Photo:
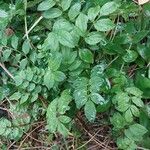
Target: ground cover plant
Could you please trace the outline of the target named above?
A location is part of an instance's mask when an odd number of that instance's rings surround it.
[[[150,149],[150,65],[150,3],[139,6],[130,0],[29,0],[1,0],[0,3],[0,118],[0,149],[85,149],[89,149],[92,140],[96,146],[95,149],[120,149],[125,150],[146,149]],[[82,135],[85,130],[90,139]],[[107,135],[109,140],[103,140]],[[94,138],[99,135],[100,139]],[[98,132],[94,130],[98,128]],[[71,144],[69,144],[71,138]]]

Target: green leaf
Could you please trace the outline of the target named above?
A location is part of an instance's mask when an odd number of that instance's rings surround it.
[[[56,132],[58,125],[58,120],[56,116],[57,114],[57,97],[56,99],[52,101],[49,105],[47,109],[46,118],[47,116],[48,129],[51,130],[49,131],[53,133]]]
[[[83,77],[79,78],[77,78],[73,83],[74,90],[75,89],[82,90],[83,89],[87,89],[88,83],[89,80],[87,78]]]
[[[103,5],[100,10],[100,14],[101,16],[105,16],[110,14],[114,12],[118,9],[119,5],[117,2],[111,1],[113,2],[109,2]]]
[[[145,133],[147,132],[147,129],[143,126],[139,124],[134,124],[130,126],[129,129],[125,130],[125,135],[130,139],[136,141],[140,141]]]
[[[63,136],[67,136],[69,132],[69,130],[61,123],[65,123],[65,124],[70,122],[71,121],[70,118],[63,114],[67,113],[65,112],[71,108],[68,106],[71,101],[72,97],[70,95],[70,90],[64,90],[61,95],[60,98],[57,98],[52,101],[48,107],[46,117],[47,115],[48,129],[51,131],[49,132],[55,133],[57,131],[63,135]]]
[[[95,106],[93,102],[89,100],[90,101],[87,101],[84,107],[84,111],[85,115],[88,120],[88,121],[93,122],[95,120],[96,116],[96,110]]]
[[[133,117],[132,113],[130,109],[129,109],[125,112],[124,116],[127,122],[130,123],[133,121]]]
[[[85,89],[86,90],[82,89],[78,90],[79,89],[75,90],[73,95],[75,100],[76,106],[79,110],[82,106],[84,106],[88,99],[87,90]]]
[[[133,95],[137,97],[141,97],[143,93],[141,90],[135,87],[128,87],[130,88],[126,88],[125,91],[128,92],[128,93]]]
[[[67,31],[63,30],[58,30],[60,31],[57,30],[58,39],[61,44],[70,48],[74,48],[75,46],[73,38],[71,34]]]
[[[93,55],[91,51],[87,49],[80,49],[79,52],[79,56],[84,62],[89,63],[93,63],[94,59],[93,61]]]
[[[130,105],[132,106],[130,108],[132,113],[135,117],[139,117],[140,113],[138,108],[134,105]]]
[[[62,57],[61,53],[57,52],[52,54],[51,54],[49,58],[48,64],[48,68],[49,66],[50,70],[55,71],[57,71],[59,68],[61,64],[62,58]]]
[[[57,18],[62,15],[62,11],[60,9],[56,8],[52,8],[48,10],[43,12],[43,17],[47,19],[52,19]]]
[[[2,86],[1,88],[0,86],[0,101],[2,101],[4,97],[3,90]]]
[[[14,80],[16,85],[17,86],[21,85],[23,83],[23,79],[20,75],[16,75],[18,76],[15,76]]]
[[[37,11],[44,11],[49,9],[53,7],[56,3],[54,0],[45,0],[39,4],[37,9],[39,10]]]
[[[133,150],[137,149],[137,146],[134,141],[128,138],[119,138],[121,137],[117,138],[117,145],[119,149],[128,150]]]
[[[94,76],[98,77],[101,77],[103,74],[106,67],[106,63],[105,62],[101,62],[101,63],[93,67],[91,71],[91,77],[96,77]]]
[[[20,103],[21,104],[25,103],[28,99],[30,94],[29,93],[25,93],[25,94],[21,96]]]
[[[8,98],[11,100],[19,100],[20,99],[22,94],[20,92],[16,92]]]
[[[66,76],[63,72],[59,71],[57,71],[54,73],[54,77],[55,81],[59,82],[63,82],[61,81],[65,80]]]
[[[15,35],[14,35],[11,40],[11,46],[16,50],[18,46],[18,44],[19,38]]]
[[[29,81],[24,81],[21,86],[23,89],[27,88],[29,85]]]
[[[26,71],[26,78],[29,82],[30,81],[33,79],[34,74],[32,70],[30,70],[32,69],[28,67]]]
[[[58,126],[58,132],[62,134],[64,137],[68,136],[69,132],[67,128],[61,123],[59,121]]]
[[[104,79],[103,78],[99,76],[100,77],[96,76],[92,76],[94,77],[91,77],[90,82],[90,91],[93,92],[99,92],[100,91],[100,87],[103,85],[104,81]]]
[[[95,45],[100,42],[104,40],[104,37],[101,33],[97,32],[90,32],[85,39],[85,42],[90,45]]]
[[[149,17],[150,15],[150,4],[148,3],[146,3],[143,7],[144,10],[146,15]]]
[[[125,103],[123,102],[128,103],[130,99],[130,98],[127,93],[123,92],[118,92],[116,96],[114,96],[114,98],[112,100],[113,104],[120,103]]]
[[[115,113],[114,113],[113,117],[110,118],[110,120],[113,125],[115,129],[122,129],[126,124],[125,118],[119,113],[117,112]]]
[[[8,13],[3,10],[0,9],[0,18],[4,18],[8,17]]]
[[[91,93],[90,97],[91,95],[91,100],[96,104],[98,104],[103,105],[105,102],[105,100],[100,94],[96,93]]]
[[[149,32],[150,31],[144,30],[143,31],[139,31],[135,33],[137,34],[134,34],[132,41],[135,45],[136,44],[140,42],[140,41],[146,37]]]
[[[7,49],[3,51],[3,58],[2,56],[3,61],[8,61],[10,56],[12,52],[12,50],[11,49]]]
[[[46,85],[49,90],[54,86],[55,81],[54,80],[54,76],[51,70],[49,69],[48,69],[45,74],[44,77],[44,85]]]
[[[65,123],[65,124],[70,122],[71,120],[71,118],[67,116],[63,115],[62,116],[58,116],[60,117],[58,118],[60,122]]]
[[[108,111],[112,104],[110,99],[108,97],[106,100],[105,98],[105,102],[101,105],[98,105],[96,108],[97,112],[99,113],[103,113],[107,111]]]
[[[61,6],[63,10],[64,11],[68,10],[71,4],[72,0],[61,0]]]
[[[35,102],[38,98],[38,94],[36,93],[32,93],[32,98],[31,96],[30,100],[32,103]]]
[[[147,129],[148,129],[149,132],[150,130],[150,121],[149,117],[150,119],[149,114],[149,110],[148,112],[149,106],[148,108],[147,106],[146,111],[142,111],[141,110],[139,119],[140,121],[141,126],[142,125]]]
[[[71,51],[70,48],[66,47],[62,47],[62,58],[63,60],[62,61],[63,65],[71,65],[75,60],[77,56],[77,52],[75,51]]]
[[[141,98],[135,97],[136,96],[132,97],[132,101],[135,105],[139,107],[143,107],[144,105],[143,100],[142,102]]]
[[[123,60],[128,63],[133,62],[137,59],[138,55],[137,52],[136,52],[132,50],[127,50],[127,53],[123,56]]]
[[[63,18],[59,18],[61,19],[56,20],[53,26],[53,30],[57,32],[57,30],[64,30],[69,32],[73,30],[73,25],[67,20]]]
[[[76,25],[83,33],[86,32],[87,28],[88,18],[85,14],[81,13],[80,14],[77,18],[76,21],[75,25],[76,23]]]
[[[35,63],[37,60],[37,52],[36,51],[32,51],[30,54],[29,58],[31,61],[31,62]]]
[[[103,32],[112,30],[115,26],[113,22],[109,19],[102,19],[98,20],[95,24],[94,22],[94,28],[95,26],[96,30],[101,31]]]
[[[88,16],[89,20],[94,21],[98,14],[99,14],[100,10],[100,6],[99,5],[94,7],[89,8],[88,12]]]
[[[90,84],[90,92],[95,93],[99,93],[100,91],[100,87],[104,84],[105,80],[103,77],[103,72],[105,68],[105,66],[102,62],[102,64],[94,66],[91,71],[91,77],[89,82]]]
[[[137,50],[139,54],[142,58],[148,62],[150,62],[150,54],[149,47],[148,47],[144,45],[139,44],[137,47]]]
[[[0,124],[1,126],[0,131],[0,135],[3,135],[6,131],[5,132],[7,125],[4,123],[6,122],[1,122]]]
[[[25,58],[21,60],[20,63],[20,69],[25,69],[26,65],[27,67],[28,62],[27,58]]]
[[[52,49],[50,50],[55,51],[59,49],[59,42],[57,36],[54,32],[50,32],[48,35],[48,36],[44,42],[43,47],[47,49]]]
[[[30,83],[27,89],[29,92],[33,91],[35,88],[35,84],[34,83]]]
[[[69,10],[68,15],[70,19],[70,20],[74,20],[80,12],[81,6],[81,4],[79,3],[75,3]]]
[[[135,81],[136,87],[138,87],[143,93],[143,97],[146,98],[150,98],[150,91],[149,93],[150,89],[150,79],[145,77],[142,75],[138,74],[136,77]]]
[[[116,106],[116,109],[121,112],[124,112],[129,109],[130,106],[131,105],[126,102],[123,101],[121,102],[122,101],[118,102],[118,106]]]
[[[25,40],[23,43],[22,47],[22,51],[26,54],[30,53],[29,52],[31,47],[30,48],[30,44],[29,40]]]
[[[72,99],[72,96],[70,94],[70,90],[64,90],[61,95],[61,96],[58,100],[58,110],[59,114],[63,115],[64,113],[65,115],[66,111],[67,111],[71,108],[68,106]]]
[[[78,69],[82,63],[80,60],[76,60],[73,64],[70,65],[68,69],[71,71]]]
[[[12,127],[11,123],[12,122],[7,119],[3,118],[1,118],[0,121],[0,127],[1,125],[0,131],[0,135],[3,136],[5,135],[8,136],[8,135],[11,131],[10,128]],[[7,133],[8,134],[6,134],[6,133]]]
[[[73,38],[75,45],[78,45],[80,38],[80,36],[85,36],[83,34],[78,27],[75,26],[73,30],[70,32]]]

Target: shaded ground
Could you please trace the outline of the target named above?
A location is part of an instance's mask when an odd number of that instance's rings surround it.
[[[94,124],[88,124],[84,119],[84,115],[83,117],[82,113],[78,113],[77,117],[76,117],[73,129],[72,128],[73,135],[71,135],[66,139],[61,136],[57,134],[51,136],[45,128],[46,122],[44,121],[38,121],[31,125],[32,126],[28,132],[29,133],[24,133],[24,135],[19,142],[11,141],[5,141],[7,144],[7,150],[80,150],[85,150],[83,149],[90,150],[116,150],[116,147],[111,137],[111,127],[106,124],[104,124],[104,118],[106,117],[105,115],[97,117],[97,122],[96,120]],[[100,123],[103,122],[103,124]]]

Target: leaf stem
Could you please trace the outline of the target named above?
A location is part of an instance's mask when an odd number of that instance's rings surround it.
[[[36,22],[35,20],[35,22],[27,32],[26,30],[26,34],[23,36],[23,40],[26,36],[28,39],[28,35],[33,29],[43,18],[43,16],[40,16],[37,20]]]

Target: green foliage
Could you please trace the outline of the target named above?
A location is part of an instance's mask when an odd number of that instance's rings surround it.
[[[115,107],[118,112],[116,113],[114,113],[113,118],[112,116],[111,121],[114,127],[114,131],[118,133],[118,131],[124,129],[124,133],[123,137],[121,134],[117,139],[117,144],[119,148],[124,149],[136,149],[137,147],[136,142],[142,141],[143,137],[143,136],[147,131],[147,129],[143,126],[134,122],[134,118],[136,118],[140,116],[140,108],[144,107],[144,104],[142,100],[141,101],[142,95],[142,93],[138,88],[134,87],[129,87],[125,89],[125,92],[120,92],[116,94],[112,101],[115,106]],[[128,129],[125,128],[129,127],[128,128]]]
[[[107,88],[108,84],[106,81],[106,79],[103,73],[105,65],[103,64],[101,64],[96,66],[91,70],[91,74],[90,79],[84,77],[78,78],[78,79],[74,81],[74,89],[75,89],[74,93],[74,97],[77,108],[79,109],[84,106],[84,109],[85,115],[90,122],[94,121],[96,117],[96,105],[102,106],[105,102],[105,100],[99,93],[99,92],[103,92],[102,86]]]
[[[0,3],[0,100],[1,108],[6,107],[12,116],[0,118],[0,135],[3,139],[18,140],[30,129],[32,123],[36,121],[40,118],[46,118],[47,122],[46,128],[52,134],[59,133],[66,137],[72,134],[71,131],[77,111],[83,112],[87,121],[93,123],[97,119],[97,114],[106,115],[104,119],[108,124],[113,126],[112,133],[119,149],[128,150],[132,150],[136,149],[140,146],[149,148],[147,142],[142,142],[146,139],[150,139],[150,108],[149,104],[150,92],[150,36],[149,32],[150,20],[150,7],[148,3],[141,7],[137,6],[134,2],[121,0],[73,0],[55,0],[21,1],[17,0],[11,2],[2,0]]]
[[[57,131],[61,133],[62,135],[67,136],[69,132],[67,128],[66,128],[64,124],[68,124],[71,120],[71,118],[69,118],[69,117],[65,115],[66,111],[68,111],[70,109],[69,104],[71,102],[72,98],[70,95],[69,91],[68,90],[64,90],[66,91],[63,91],[60,97],[61,98],[57,98],[52,101],[49,105],[47,109],[47,113],[46,117],[47,115],[48,129],[51,131],[49,132],[55,133]]]
[[[97,31],[103,31],[101,32],[108,31],[112,30],[115,26],[113,22],[109,19],[101,19],[97,21],[94,25],[94,27],[95,27]]]

